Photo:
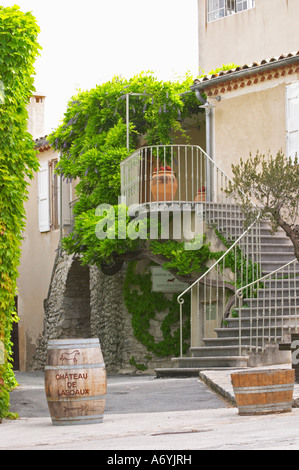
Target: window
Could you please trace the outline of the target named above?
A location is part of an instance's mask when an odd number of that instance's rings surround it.
[[[49,229],[59,229],[59,180],[57,174],[55,174],[55,170],[58,160],[56,160],[41,162],[38,176],[39,206],[39,228],[40,232],[46,232],[51,230]]]
[[[299,156],[299,82],[294,83],[286,87],[286,123],[287,145],[287,156],[294,159],[296,155]]]
[[[38,192],[39,214],[39,228],[40,232],[46,232],[50,230],[50,219],[49,196],[49,166],[47,161],[45,162],[41,162],[40,166],[40,170],[38,174]]]
[[[207,0],[208,4],[208,23],[224,17],[240,12],[253,8],[255,5],[255,0]]]
[[[58,160],[52,160],[50,163],[50,178],[51,186],[50,190],[51,204],[50,210],[51,216],[51,225],[53,229],[58,229],[59,227],[59,181],[58,176],[55,172],[56,166],[58,164]]]

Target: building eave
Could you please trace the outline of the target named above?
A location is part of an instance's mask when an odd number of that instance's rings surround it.
[[[233,81],[235,84],[240,80],[249,79],[249,81],[244,83],[244,85],[250,85],[255,82],[250,81],[250,78],[254,76],[262,76],[272,71],[278,71],[278,69],[283,70],[282,74],[288,73],[299,72],[299,51],[297,52],[288,54],[287,56],[283,55],[278,58],[264,59],[259,63],[247,64],[241,67],[237,67],[233,69],[206,76],[201,79],[196,79],[191,87],[191,91],[198,91],[201,93],[206,93],[206,91],[212,88],[214,89],[228,84]],[[277,78],[278,74],[273,75],[269,75],[267,79]],[[296,65],[296,68],[291,68]],[[286,69],[289,69],[287,73]]]
[[[48,136],[46,134],[45,136],[38,138],[34,140],[35,144],[35,148],[40,152],[42,152],[48,150],[52,148],[50,144],[47,139]]]

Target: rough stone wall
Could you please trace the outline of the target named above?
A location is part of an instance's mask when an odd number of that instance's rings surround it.
[[[89,266],[82,266],[78,260],[74,260],[69,270],[67,280],[63,294],[62,311],[63,311],[60,322],[60,338],[89,338],[91,335],[91,325],[90,294],[90,285]]]
[[[42,370],[45,363],[48,339],[91,337],[99,337],[107,371],[111,374],[135,373],[137,368],[129,362],[133,356],[137,364],[144,364],[147,368],[145,373],[153,373],[156,367],[171,367],[171,358],[158,358],[148,352],[146,347],[137,341],[133,334],[130,314],[125,306],[122,292],[127,269],[125,264],[120,272],[112,276],[105,275],[96,267],[85,267],[80,264],[79,260],[72,256],[62,255],[56,262],[48,297],[45,301],[45,310],[44,331],[31,366],[32,370]],[[157,340],[161,340],[160,322],[164,314],[158,314],[156,320],[152,320],[151,333]]]

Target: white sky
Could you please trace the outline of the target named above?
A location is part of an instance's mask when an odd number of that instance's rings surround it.
[[[86,90],[111,79],[115,75],[121,75],[128,78],[143,71],[153,70],[158,78],[167,80],[190,71],[195,77],[198,73],[197,6],[197,0],[11,0],[2,0],[1,5],[5,7],[17,4],[22,11],[32,11],[41,29],[39,42],[43,49],[35,64],[36,72],[35,86],[37,91],[46,94],[45,134],[56,128],[63,117],[68,100],[75,94],[77,89]]]

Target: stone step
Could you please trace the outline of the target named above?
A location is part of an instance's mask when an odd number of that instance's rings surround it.
[[[287,305],[279,306],[275,307],[277,308],[272,307],[272,310],[269,311],[269,309],[265,311],[265,317],[269,317],[269,312],[272,317],[280,318],[278,317],[282,316],[280,317],[285,317],[299,315],[299,304],[296,305],[298,306],[285,306]],[[241,318],[245,320],[251,317],[256,319],[256,315],[254,312],[254,307],[252,310],[249,306],[247,307],[243,306],[245,307],[241,307]],[[234,313],[238,316],[234,318],[229,318],[224,321],[234,320],[235,318],[239,318],[239,313],[240,309],[238,307],[234,307]],[[262,305],[258,308],[262,311]]]
[[[299,298],[292,296],[290,297],[286,295],[285,297],[275,297],[272,295],[270,295],[263,297],[260,295],[256,298],[250,299],[246,299],[245,298],[240,310],[244,310],[247,314],[249,309],[254,310],[258,309],[257,313],[261,316],[263,311],[265,311],[265,315],[269,316],[269,310],[275,310],[273,309],[283,308],[287,309],[289,307],[299,308]],[[238,303],[234,309],[234,313],[239,312],[239,306]],[[285,314],[285,310],[281,313]]]
[[[292,245],[289,238],[285,235],[283,233],[279,233],[274,236],[270,234],[261,234],[260,239],[261,237],[261,245],[263,246],[264,244],[268,245],[270,244],[278,246],[283,245]],[[251,237],[248,238],[251,240]]]
[[[239,346],[239,335],[234,337],[208,338],[204,338],[203,341],[207,349],[211,347],[220,348],[223,346]],[[269,336],[263,340],[262,337],[255,338],[255,337],[251,339],[249,336],[242,335],[242,347],[250,348],[250,346],[254,345],[254,347],[262,347],[265,342],[272,342],[274,343],[281,340],[281,337]]]
[[[237,345],[226,345],[226,346],[194,347],[190,348],[190,351],[193,357],[205,357],[224,356],[222,357],[229,356],[239,356],[239,346]],[[241,349],[241,356],[246,356],[246,354],[248,350],[248,346],[242,346]]]
[[[289,327],[285,326],[280,327],[276,329],[273,325],[266,329],[267,331],[260,326],[258,328],[254,328],[252,334],[256,337],[262,338],[263,335],[267,334],[267,336],[274,337],[279,334],[279,337],[281,337],[288,332]],[[214,330],[217,334],[218,338],[239,338],[239,327],[233,327],[231,328],[217,328]],[[251,332],[250,327],[244,326],[241,330],[241,337],[249,337]]]
[[[241,367],[239,368],[247,367],[249,356],[215,356],[211,357],[207,356],[205,357],[194,357],[172,358],[173,366],[177,368],[196,368],[219,367]]]
[[[282,244],[282,246],[279,245],[281,244],[276,244],[277,248],[278,246],[280,251],[283,247],[283,253],[288,253],[293,254],[294,259],[295,257],[293,244],[289,243],[290,244]],[[263,243],[262,246],[262,255],[270,252],[273,253],[273,248],[274,250],[275,243]]]
[[[254,330],[258,326],[262,329],[262,325],[269,330],[269,326],[275,328],[275,323],[277,328],[281,328],[282,325],[285,328],[294,328],[298,325],[299,327],[299,320],[298,316],[294,315],[288,315],[275,317],[274,312],[270,317],[266,314],[263,318],[261,315],[257,319],[254,315],[252,318],[246,317],[241,317],[241,327],[242,329],[246,328],[250,328],[250,325]],[[226,320],[227,327],[225,329],[229,330],[233,328],[239,329],[239,318],[230,318]]]
[[[269,299],[282,299],[286,300],[290,299],[295,302],[299,305],[299,278],[295,288],[294,283],[286,279],[282,286],[280,282],[280,287],[275,287],[275,283],[273,281],[273,287],[268,289],[262,289],[264,288],[259,289],[258,293],[256,298],[249,298],[245,297],[243,300],[243,304],[250,304],[250,302],[256,303],[258,299],[260,302],[266,299],[269,301]]]
[[[197,367],[191,368],[181,368],[171,367],[169,368],[159,368],[155,369],[156,377],[159,378],[183,378],[194,377],[198,377],[201,370],[204,370],[201,368],[195,368]]]
[[[221,367],[215,366],[217,367],[210,366],[212,367],[196,367],[186,368],[188,367],[182,368],[183,367],[178,368],[174,367],[166,368],[159,368],[155,369],[156,377],[159,378],[182,378],[195,377],[199,377],[199,373],[204,370],[215,370],[219,371],[224,370],[230,370],[241,369],[237,366],[235,367]]]
[[[282,247],[279,247],[279,252],[278,250],[274,251],[262,251],[261,256],[261,263],[275,261],[280,262],[282,266],[287,263],[292,261],[296,258],[295,257],[293,252],[284,251],[280,251]],[[289,248],[287,245],[285,246]]]
[[[274,271],[278,270],[278,269],[283,267],[285,263],[286,264],[294,259],[292,256],[291,259],[288,260],[284,262],[284,261],[279,260],[275,259],[271,261],[264,261],[262,260],[261,264],[262,270],[262,274],[263,276],[269,274],[270,274]],[[299,273],[299,263],[296,264],[290,268],[290,272],[294,272]],[[287,275],[288,274],[287,267],[283,272],[283,274]],[[279,274],[280,273],[276,274],[279,275]]]

